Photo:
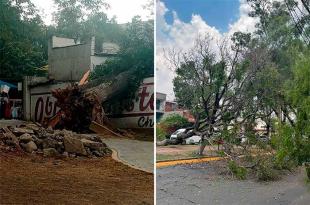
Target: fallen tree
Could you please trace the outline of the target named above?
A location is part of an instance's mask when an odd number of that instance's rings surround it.
[[[102,104],[116,97],[126,90],[128,85],[131,74],[130,72],[122,72],[108,82],[99,79],[87,84],[83,85],[75,85],[62,89],[57,89],[52,91],[52,95],[57,99],[56,105],[61,108],[61,118],[59,122],[59,126],[75,131],[82,132],[88,129],[92,121],[94,121],[100,124],[104,124],[113,129],[115,129],[105,116],[104,110]]]

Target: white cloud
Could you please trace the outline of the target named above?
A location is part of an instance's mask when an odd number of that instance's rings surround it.
[[[181,21],[178,17],[176,12],[172,10],[173,18],[173,24],[168,24],[165,20],[165,14],[169,11],[163,2],[157,1],[156,7],[157,11],[156,20],[156,35],[156,65],[157,69],[156,75],[157,91],[160,92],[167,93],[167,100],[173,100],[174,98],[172,81],[175,76],[174,72],[168,67],[171,67],[164,54],[164,50],[174,49],[185,51],[193,47],[195,39],[200,35],[209,34],[213,39],[211,47],[216,51],[217,49],[217,43],[221,40],[230,36],[236,31],[249,32],[254,32],[257,20],[248,16],[248,14],[251,9],[249,5],[247,5],[246,0],[240,0],[240,5],[239,10],[240,16],[237,21],[229,25],[229,29],[227,33],[222,33],[217,29],[208,25],[206,21],[202,19],[200,15],[193,14],[190,22],[186,23]]]
[[[149,17],[150,12],[146,9],[143,9],[143,5],[147,4],[147,0],[132,0],[128,1],[124,0],[106,0],[105,2],[109,4],[111,8],[107,10],[103,9],[107,14],[109,18],[116,16],[117,22],[120,23],[126,23],[131,21],[132,17],[137,16],[135,15],[140,15],[143,20],[147,20]],[[37,6],[40,11],[40,15],[41,13],[43,15],[43,19],[46,24],[49,25],[53,23],[52,17],[52,13],[56,11],[56,6],[55,8],[54,0],[31,0],[32,3],[36,6]]]
[[[142,20],[147,20],[149,15],[149,11],[147,9],[143,9],[143,6],[148,2],[145,0],[132,0],[128,1],[120,0],[106,0],[106,4],[107,2],[110,6],[110,8],[111,9],[107,10],[108,17],[112,18],[115,14],[118,23],[126,23],[131,21],[132,17],[139,15],[141,16]]]

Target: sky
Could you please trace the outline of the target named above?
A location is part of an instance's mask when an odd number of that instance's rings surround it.
[[[146,4],[148,2],[145,0],[106,0],[105,2],[109,4],[110,5],[110,9],[106,10],[106,12],[109,18],[116,16],[116,18],[117,22],[121,24],[125,23],[130,22],[132,18],[136,15],[140,15],[144,21],[145,20],[148,19],[149,13],[149,11],[143,9],[142,6]],[[31,0],[39,9],[43,16],[43,19],[46,24],[49,25],[53,23],[52,18],[52,13],[56,11],[55,5],[53,0]]]
[[[156,9],[156,85],[157,92],[161,92],[167,94],[167,100],[174,100],[173,86],[172,81],[175,75],[173,71],[172,66],[166,59],[165,51],[173,49],[185,51],[189,49],[193,46],[194,42],[198,35],[209,34],[212,38],[211,47],[215,52],[218,47],[217,43],[225,38],[228,39],[235,31],[250,32],[255,31],[255,26],[257,19],[249,17],[248,14],[251,9],[245,0],[157,0]]]

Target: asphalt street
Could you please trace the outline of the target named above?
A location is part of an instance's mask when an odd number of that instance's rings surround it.
[[[264,183],[253,180],[235,180],[228,177],[224,178],[217,174],[217,170],[212,167],[210,162],[205,164],[190,166],[192,165],[181,165],[157,169],[157,205],[180,205],[195,204],[228,205],[281,205],[308,205],[310,201],[310,187],[309,183],[306,183],[306,175],[304,169],[300,169],[293,173],[282,177],[282,179],[274,182],[264,182]]]

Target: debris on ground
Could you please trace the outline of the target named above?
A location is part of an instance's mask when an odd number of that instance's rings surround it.
[[[100,137],[93,135],[84,135],[73,132],[65,129],[61,130],[55,130],[47,128],[47,129],[37,123],[25,123],[14,127],[10,126],[0,128],[0,149],[3,150],[21,152],[34,153],[41,154],[47,157],[53,157],[60,156],[67,157],[69,156],[73,157],[77,156],[98,157],[108,156],[111,155],[111,151],[106,144],[101,141]]]

